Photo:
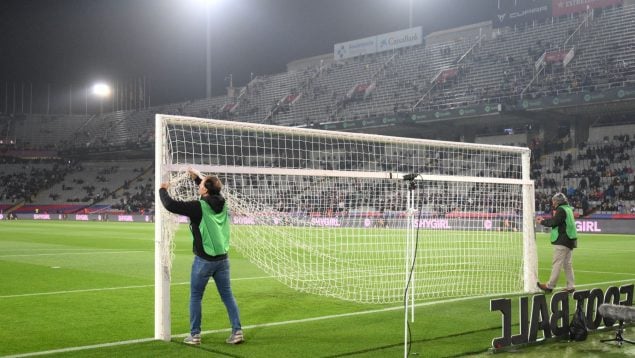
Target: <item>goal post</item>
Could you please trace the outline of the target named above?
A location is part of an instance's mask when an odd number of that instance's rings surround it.
[[[168,179],[167,173],[163,169],[168,164],[169,154],[169,149],[165,140],[166,138],[167,122],[158,115],[155,122],[155,212],[154,221],[155,279],[155,339],[167,341],[171,340],[171,321],[170,310],[171,298],[170,293],[172,252],[164,246],[167,244],[170,245],[173,240],[174,233],[169,233],[165,231],[169,226],[165,221],[170,219],[167,212],[163,207],[159,194],[159,185]]]
[[[155,183],[171,182],[170,195],[181,200],[196,199],[196,189],[186,172],[189,167],[218,176],[224,184],[222,193],[228,201],[231,224],[231,247],[261,269],[284,284],[298,291],[363,303],[395,303],[404,301],[404,278],[410,265],[416,271],[410,287],[412,299],[437,298],[529,292],[533,292],[538,274],[533,219],[534,213],[533,184],[529,176],[529,148],[449,142],[204,119],[158,114],[156,118]],[[179,225],[179,219],[163,210],[157,191],[155,210],[155,338],[170,340],[170,276],[174,233]],[[415,187],[410,194],[407,174],[415,174]],[[419,241],[412,243],[412,236],[418,231]]]

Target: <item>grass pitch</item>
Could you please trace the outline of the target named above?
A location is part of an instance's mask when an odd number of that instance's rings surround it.
[[[326,297],[296,292],[268,276],[233,250],[231,254],[233,289],[240,308],[247,342],[237,346],[226,346],[228,319],[212,283],[209,287],[203,306],[203,344],[198,348],[179,343],[189,330],[188,315],[189,270],[192,257],[188,232],[184,227],[177,236],[171,293],[173,341],[169,342],[154,341],[154,261],[153,225],[142,223],[112,223],[0,221],[0,357],[36,353],[58,356],[107,357],[115,356],[154,357],[158,356],[281,357],[403,357],[403,309],[397,304],[359,304]],[[449,300],[418,300],[412,331],[411,354],[425,357],[486,356],[492,339],[501,335],[501,314],[489,311],[489,297],[469,297]],[[606,288],[635,282],[635,235],[581,235],[579,247],[574,254],[577,287],[581,289]],[[635,355],[635,346],[618,346],[598,342],[615,335],[610,331],[591,333],[585,342],[551,341],[515,349],[513,353],[502,353],[497,356],[629,356]],[[544,281],[550,272],[551,248],[545,235],[538,234],[540,278]],[[634,339],[635,329],[630,325],[623,336]]]

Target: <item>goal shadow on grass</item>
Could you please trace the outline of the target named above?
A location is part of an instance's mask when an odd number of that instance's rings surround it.
[[[192,349],[202,350],[203,351],[216,354],[218,356],[236,358],[246,358],[246,356],[243,356],[229,353],[203,346],[204,345],[197,346],[193,346],[180,342],[181,345],[186,346]]]
[[[360,354],[378,352],[384,350],[398,347],[402,347],[404,343],[400,341],[400,343],[393,344],[375,347],[363,350],[353,351],[335,355],[327,356],[324,358],[336,358],[354,356]],[[411,343],[418,343],[433,342],[439,340],[459,337],[468,335],[478,333],[499,329],[501,327],[489,327],[482,329],[458,333],[456,334],[424,339],[416,340],[412,340]],[[482,350],[470,352],[462,352],[454,356],[449,357],[459,357],[472,354],[476,354],[483,353],[487,352],[487,348]]]

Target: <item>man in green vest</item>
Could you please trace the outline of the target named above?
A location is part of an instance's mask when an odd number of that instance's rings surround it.
[[[554,248],[551,277],[547,283],[537,283],[538,287],[543,291],[550,294],[556,286],[561,270],[564,268],[566,279],[566,287],[562,290],[572,294],[575,290],[573,266],[572,265],[572,255],[573,249],[577,247],[577,233],[573,211],[566,197],[563,193],[556,193],[552,198],[552,208],[554,208],[554,214],[551,219],[544,219],[537,217],[536,222],[541,225],[551,228],[550,241]]]
[[[202,299],[209,279],[213,278],[220,296],[226,308],[232,328],[232,333],[225,343],[236,344],[243,342],[243,333],[240,321],[238,308],[231,289],[230,280],[230,268],[228,256],[230,233],[227,203],[221,194],[222,184],[219,178],[211,175],[204,177],[196,170],[189,169],[190,176],[198,186],[199,200],[185,201],[172,200],[167,191],[170,183],[162,183],[159,192],[163,206],[170,212],[186,216],[190,218],[190,229],[192,234],[194,259],[191,272],[190,289],[190,335],[184,339],[185,344],[200,345],[201,339]]]

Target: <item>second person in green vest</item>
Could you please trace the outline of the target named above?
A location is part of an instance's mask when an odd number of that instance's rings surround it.
[[[561,270],[564,269],[566,280],[566,287],[562,290],[569,293],[575,292],[575,286],[573,266],[573,249],[577,247],[577,233],[573,209],[569,204],[566,196],[562,193],[556,193],[552,198],[552,208],[554,208],[554,213],[551,219],[544,219],[540,217],[536,218],[537,223],[544,226],[551,227],[550,240],[554,248],[551,274],[549,280],[545,284],[538,282],[538,287],[545,292],[550,293],[556,286]]]

